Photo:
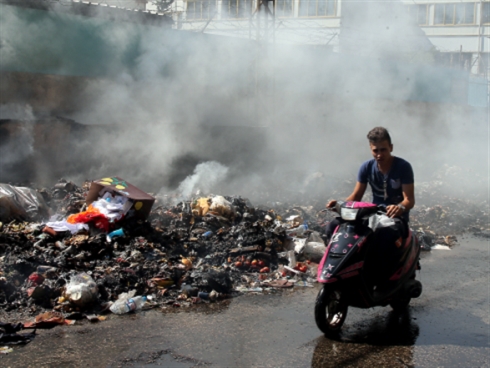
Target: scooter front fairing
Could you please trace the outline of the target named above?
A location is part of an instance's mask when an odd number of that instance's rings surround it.
[[[361,226],[356,226],[352,223],[347,223],[340,224],[333,234],[326,251],[319,265],[318,269],[317,280],[322,283],[332,283],[358,275],[364,264],[364,262],[360,256],[361,251],[369,236],[373,232],[369,228]]]

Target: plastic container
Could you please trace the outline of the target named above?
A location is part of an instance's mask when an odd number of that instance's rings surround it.
[[[113,231],[106,236],[106,241],[110,243],[114,237],[121,237],[125,235],[123,229],[124,228],[119,228],[121,229],[115,230]]]
[[[197,296],[201,299],[205,300],[209,300],[210,298],[209,299],[210,294],[206,292],[199,292]]]
[[[136,311],[141,309],[147,300],[147,296],[137,296],[127,299],[125,298],[119,299],[111,305],[110,309],[112,313],[117,314],[124,314]]]

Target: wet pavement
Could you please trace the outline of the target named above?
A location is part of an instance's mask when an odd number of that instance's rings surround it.
[[[402,317],[394,316],[389,307],[364,310],[350,308],[341,336],[337,341],[325,339],[315,325],[313,315],[314,300],[319,287],[289,290],[270,295],[246,295],[217,304],[203,306],[196,310],[172,309],[168,314],[156,310],[123,316],[111,315],[106,321],[95,324],[86,322],[81,325],[56,327],[50,330],[38,330],[39,335],[27,346],[14,348],[14,352],[0,357],[0,367],[183,367],[362,367],[366,366],[405,367],[490,367],[490,280],[489,273],[490,255],[489,240],[463,237],[452,250],[434,250],[429,253],[423,253],[422,270],[418,277],[425,288],[421,297],[412,301],[410,310]]]

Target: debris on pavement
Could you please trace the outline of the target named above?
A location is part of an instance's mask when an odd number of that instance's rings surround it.
[[[169,309],[215,302],[245,293],[271,293],[301,287],[312,287],[316,280],[316,269],[325,249],[323,230],[334,215],[322,210],[326,203],[298,206],[283,202],[263,201],[264,205],[255,207],[246,199],[238,196],[203,195],[175,204],[153,197],[118,177],[108,177],[78,186],[62,179],[52,188],[37,191],[48,211],[41,217],[7,219],[0,224],[0,312],[3,320],[25,321],[24,328],[39,328],[61,324],[71,324],[78,320],[102,321],[109,312],[123,313],[149,308]],[[468,231],[488,231],[488,224],[477,220],[485,215],[484,208],[453,199],[440,201],[431,207],[420,203],[411,213],[411,225],[424,250],[429,250],[438,244],[451,247],[458,243],[455,235]]]
[[[24,327],[21,323],[17,323],[13,324],[0,322],[0,345],[21,345],[26,344],[30,342],[34,339],[36,335],[35,331],[29,333],[25,333],[19,334],[18,332],[22,330]],[[12,352],[12,349],[5,347],[1,347],[1,354],[6,354]]]

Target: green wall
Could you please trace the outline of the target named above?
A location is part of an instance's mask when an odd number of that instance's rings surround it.
[[[0,4],[0,71],[8,71],[96,77],[103,76],[114,76],[123,72],[132,70],[138,57],[141,43],[141,33],[146,32],[163,32],[164,29],[134,23],[109,21],[103,19],[50,11],[38,10]]]

